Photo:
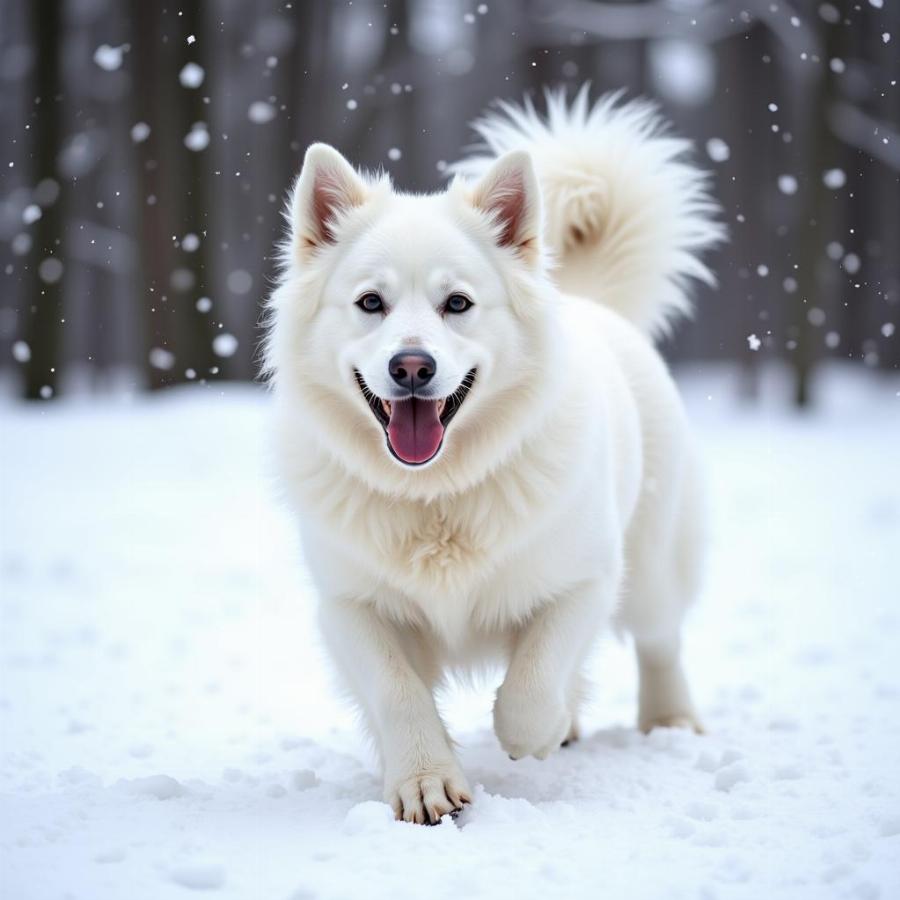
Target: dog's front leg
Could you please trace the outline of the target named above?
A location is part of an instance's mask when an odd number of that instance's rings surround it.
[[[537,611],[519,633],[505,678],[497,693],[494,709],[494,730],[504,750],[515,760],[530,755],[543,759],[574,734],[581,665],[595,635],[612,610],[616,588],[591,581],[550,602]]]
[[[384,769],[384,796],[398,819],[420,823],[437,823],[443,815],[459,809],[471,800],[470,789],[455,757],[429,687],[415,668],[416,649],[414,636],[396,624],[386,621],[370,606],[356,602],[324,602],[320,616],[323,632],[332,654],[361,706],[378,743]]]

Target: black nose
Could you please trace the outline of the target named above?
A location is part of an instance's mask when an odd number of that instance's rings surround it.
[[[434,376],[436,369],[436,362],[431,355],[423,351],[406,351],[394,355],[391,359],[388,366],[391,377],[397,384],[413,393],[425,386]]]

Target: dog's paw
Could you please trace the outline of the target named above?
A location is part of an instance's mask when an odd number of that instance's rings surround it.
[[[438,824],[444,815],[460,811],[463,806],[472,802],[470,789],[465,777],[457,766],[449,767],[436,767],[430,770],[416,773],[386,785],[385,800],[391,805],[396,819],[419,824]]]
[[[695,713],[690,712],[664,715],[666,714],[657,715],[651,718],[643,719],[639,722],[639,728],[644,733],[648,733],[657,728],[673,728],[690,730],[697,734],[705,734],[705,729]]]
[[[514,689],[505,684],[499,689],[494,707],[494,729],[501,745],[511,758],[518,759],[531,755],[539,759],[545,759],[572,735],[573,727],[572,717],[562,697],[550,695],[539,695]]]

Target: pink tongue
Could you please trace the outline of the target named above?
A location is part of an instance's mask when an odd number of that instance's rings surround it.
[[[391,414],[387,430],[388,439],[395,454],[403,461],[411,464],[422,463],[432,458],[438,450],[443,436],[444,428],[440,421],[438,410],[438,402],[414,398],[402,401],[393,401],[391,408]]]

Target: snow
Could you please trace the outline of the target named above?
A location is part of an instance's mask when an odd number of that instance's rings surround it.
[[[664,38],[650,41],[647,50],[650,74],[654,87],[660,94],[676,103],[692,106],[698,106],[710,100],[716,85],[716,61],[713,52],[703,43],[675,38]]]
[[[193,89],[199,88],[202,84],[205,78],[205,71],[201,66],[193,62],[189,62],[179,71],[179,80],[182,86],[186,88]]]
[[[29,344],[23,340],[17,340],[12,344],[11,353],[16,362],[23,363],[23,364],[29,362],[31,358],[31,349]]]
[[[264,124],[273,120],[276,115],[276,109],[272,104],[264,101],[255,101],[248,107],[248,117],[250,121],[259,124]]]
[[[102,44],[96,48],[93,57],[95,64],[106,71],[113,71],[117,70],[122,66],[123,60],[123,54],[129,50],[129,45],[126,44],[116,47],[106,44]]]
[[[147,140],[151,132],[150,126],[145,122],[141,121],[132,126],[130,133],[133,143],[140,143]]]
[[[747,338],[748,346],[751,351],[757,351],[761,348],[762,344],[761,340],[755,333],[751,333]]]
[[[314,594],[268,465],[265,423],[270,401],[261,389],[194,385],[147,397],[76,398],[36,407],[0,400],[0,667],[0,793],[0,861],[5,897],[54,900],[67,894],[101,900],[175,900],[198,891],[235,900],[362,897],[571,898],[892,898],[900,894],[900,662],[895,562],[900,538],[900,482],[895,476],[900,427],[900,379],[895,375],[832,367],[816,386],[824,408],[800,417],[786,411],[787,383],[764,368],[761,407],[739,407],[735,374],[697,363],[682,380],[711,476],[712,542],[704,594],[687,631],[687,662],[709,735],[662,730],[645,737],[633,730],[635,680],[630,649],[609,638],[599,648],[583,739],[544,762],[507,760],[490,731],[491,696],[498,679],[452,691],[441,701],[475,792],[475,805],[433,829],[393,822],[370,753],[333,684],[314,629]]]
[[[823,182],[825,186],[831,189],[840,189],[846,184],[846,174],[841,168],[834,168],[825,171],[823,174]]]
[[[212,345],[213,350],[216,355],[222,358],[232,357],[237,350],[239,345],[238,339],[232,334],[223,332],[217,335],[213,338]]]
[[[152,367],[165,371],[172,369],[175,363],[175,355],[170,351],[160,347],[155,347],[150,349],[148,355],[148,359]]]
[[[791,195],[795,194],[798,188],[798,184],[797,180],[794,176],[787,174],[778,176],[778,187],[781,192],[787,195]]]
[[[709,157],[713,162],[722,162],[727,161],[730,157],[730,148],[728,144],[720,138],[715,137],[710,139],[706,143],[706,150]]]
[[[242,269],[236,269],[229,273],[227,277],[227,285],[230,291],[236,294],[242,295],[247,293],[251,290],[253,283],[252,275],[246,270]]]
[[[63,274],[64,266],[61,260],[55,257],[47,257],[41,261],[38,267],[38,273],[41,280],[47,284],[53,284],[59,281]]]
[[[37,221],[42,217],[42,211],[39,205],[32,203],[25,207],[22,213],[22,219],[25,224],[32,224]]]
[[[402,157],[402,153],[400,149],[395,147],[391,147],[387,152],[388,158],[392,161],[399,161]]]
[[[21,232],[14,237],[11,243],[11,249],[14,254],[18,256],[22,256],[26,255],[30,252],[33,242],[31,236],[26,232]]]
[[[859,270],[861,266],[861,261],[859,256],[854,253],[848,253],[844,258],[842,263],[845,270],[848,274],[856,274]]]
[[[202,122],[195,122],[184,139],[184,143],[187,148],[193,151],[198,152],[204,150],[208,146],[210,138],[206,124]]]

